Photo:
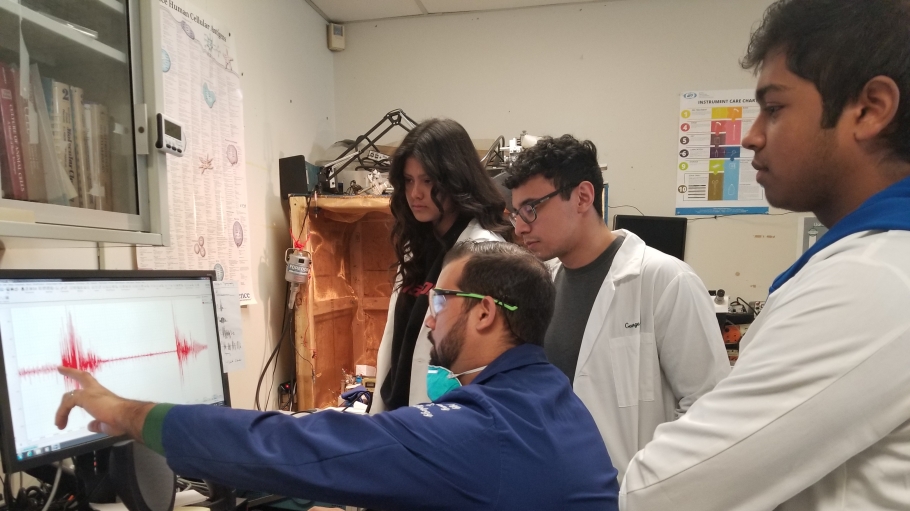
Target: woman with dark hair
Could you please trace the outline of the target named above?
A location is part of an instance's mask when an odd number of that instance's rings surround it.
[[[421,123],[407,135],[393,157],[389,180],[394,188],[391,198],[391,208],[395,221],[392,231],[392,239],[398,263],[397,277],[391,298],[388,317],[377,359],[377,390],[371,409],[373,413],[431,401],[427,395],[426,377],[431,346],[425,321],[428,311],[428,293],[433,287],[440,272],[445,253],[461,240],[501,240],[511,229],[505,215],[506,205],[503,197],[483,167],[468,133],[455,120],[431,119]]]

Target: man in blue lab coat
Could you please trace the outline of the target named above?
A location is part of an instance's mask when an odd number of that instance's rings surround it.
[[[427,378],[432,403],[402,408],[372,416],[325,411],[301,419],[277,413],[234,410],[208,406],[174,406],[121,399],[104,389],[87,373],[61,368],[62,373],[77,380],[83,388],[64,395],[57,417],[57,427],[65,427],[70,409],[79,405],[96,419],[89,428],[112,434],[126,434],[163,454],[173,470],[181,475],[209,479],[225,485],[377,509],[502,510],[551,509],[569,510],[617,510],[617,477],[595,423],[560,370],[548,363],[541,344],[554,308],[554,291],[547,268],[526,250],[504,242],[470,242],[456,246],[449,254],[435,289],[430,292],[431,365]]]

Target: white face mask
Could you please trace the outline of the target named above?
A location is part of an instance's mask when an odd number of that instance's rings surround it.
[[[436,401],[448,392],[463,385],[457,378],[463,375],[476,373],[481,371],[488,366],[484,366],[457,374],[452,373],[449,369],[438,366],[430,365],[427,372],[427,394],[431,401]]]

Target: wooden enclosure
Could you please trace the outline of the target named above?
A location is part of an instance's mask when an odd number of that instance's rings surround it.
[[[394,254],[390,240],[391,216],[388,196],[318,197],[309,202],[309,215],[306,197],[290,197],[292,231],[300,234],[300,242],[307,240],[307,248],[312,257],[309,283],[299,291],[295,313],[295,332],[297,392],[297,409],[319,408],[336,405],[342,388],[343,372],[353,373],[357,364],[375,366],[379,346],[387,317],[394,273]]]

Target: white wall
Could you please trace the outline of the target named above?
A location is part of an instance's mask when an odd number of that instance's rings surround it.
[[[675,208],[678,95],[687,90],[753,88],[754,78],[737,64],[747,45],[750,32],[771,0],[623,0],[597,3],[347,24],[346,49],[334,57],[338,138],[353,138],[368,129],[387,111],[399,107],[417,120],[442,115],[461,122],[474,139],[512,138],[523,130],[540,135],[571,134],[592,140],[598,147],[601,163],[609,164],[610,205],[635,205],[647,215],[673,215]],[[712,289],[719,287],[748,300],[764,300],[771,281],[795,259],[796,215],[690,221],[686,259]],[[610,213],[635,214],[633,209],[621,208]]]
[[[286,210],[279,199],[278,158],[291,155],[318,153],[334,141],[333,57],[326,47],[324,21],[302,0],[245,1],[241,0],[196,0],[196,4],[231,30],[237,42],[237,63],[242,72],[241,83],[244,99],[244,115],[250,226],[252,231],[253,287],[257,304],[244,308],[242,315],[247,369],[229,374],[233,407],[252,408],[255,387],[262,365],[278,338],[285,290],[283,255],[290,243]],[[4,238],[5,252],[0,262],[0,268],[47,268],[98,269],[98,252],[94,243]],[[135,269],[135,252],[133,247],[105,247],[105,269]],[[275,380],[282,381],[293,377],[293,344],[284,344],[282,362]]]

